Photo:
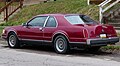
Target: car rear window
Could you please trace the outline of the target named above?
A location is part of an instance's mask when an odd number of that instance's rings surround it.
[[[71,16],[65,16],[66,20],[72,24],[98,24],[96,22],[89,17],[84,15],[71,15],[73,16],[69,15]]]

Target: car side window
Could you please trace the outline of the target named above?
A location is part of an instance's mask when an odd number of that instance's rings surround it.
[[[54,17],[50,17],[47,22],[46,27],[56,27],[57,24],[55,18]]]
[[[43,27],[44,24],[47,18],[47,16],[38,16],[40,17],[36,17],[29,21],[28,25],[31,26],[38,26]]]

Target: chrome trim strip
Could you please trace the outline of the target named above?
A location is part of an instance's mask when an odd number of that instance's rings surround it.
[[[44,24],[43,27],[44,28],[47,23],[50,16],[48,16],[47,19],[46,19]]]
[[[53,42],[51,41],[45,40],[41,40],[29,39],[20,39],[23,41],[32,41],[43,42]]]
[[[45,28],[57,28],[58,27],[58,23],[57,19],[53,16],[49,16],[49,17],[45,25]],[[46,27],[46,25],[50,17],[53,17],[54,18],[56,23],[56,27]]]
[[[88,44],[85,42],[68,42],[70,43],[81,44]]]
[[[48,42],[52,43],[52,41],[44,40],[42,41],[44,42]]]
[[[55,19],[57,26],[56,24],[56,29],[58,26],[58,19],[57,21],[56,17],[53,18]]]
[[[40,40],[28,39],[22,39],[22,41],[32,41],[43,42],[47,42],[52,43],[52,41],[44,40]],[[81,44],[86,44],[86,42],[68,42],[72,44],[72,43]]]
[[[20,39],[23,41],[38,41],[42,42],[44,40],[40,40],[28,39]]]
[[[88,35],[87,39],[88,38],[90,38],[90,36],[88,30],[89,29],[84,28],[83,31],[84,38],[86,38],[84,30],[86,30]]]
[[[118,38],[120,37],[109,37],[109,39],[113,39]]]

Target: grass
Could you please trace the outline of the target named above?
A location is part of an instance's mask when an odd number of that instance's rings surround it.
[[[109,49],[114,50],[120,50],[120,46],[106,46],[102,47],[102,49],[109,50]]]
[[[0,8],[1,8],[6,4],[4,2],[0,2]]]
[[[14,16],[11,18],[10,19],[7,23],[0,24],[0,26],[8,26],[19,25],[23,23],[28,22],[26,21],[36,15],[41,14],[56,13],[66,13],[64,14],[68,13],[83,14],[87,15],[96,20],[98,20],[99,9],[97,5],[89,5],[88,7],[87,2],[87,0],[56,0],[58,1],[53,1],[45,3],[36,4],[36,5],[27,6],[23,7],[23,9]],[[113,8],[113,9],[119,7],[120,4],[119,4],[114,7]]]
[[[1,9],[4,5],[5,7],[5,2],[0,2],[0,7]],[[10,5],[15,6],[19,4],[19,2],[15,2]]]
[[[87,0],[56,0],[58,1],[53,1],[46,3],[42,3],[34,5],[23,7],[23,9],[17,14],[10,19],[7,23],[1,24],[1,26],[6,26],[19,25],[25,22],[32,17],[39,14],[43,14],[54,13],[66,13],[64,14],[68,13],[83,14],[87,15],[96,20],[98,20],[98,10],[99,12],[97,5],[92,5],[88,6],[87,4]]]
[[[120,50],[120,46],[119,46],[113,45],[115,46],[107,46],[101,47],[101,51],[108,52],[115,52],[113,53],[117,52],[117,54]]]

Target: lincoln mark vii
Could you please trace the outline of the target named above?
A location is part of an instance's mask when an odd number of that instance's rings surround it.
[[[43,15],[38,15],[29,20],[27,21],[29,22],[23,23],[23,24],[19,26],[15,26],[7,27],[3,30],[2,38],[3,38],[8,42],[8,46],[11,48],[17,48],[21,46],[19,45],[26,44],[40,44],[44,45],[45,44],[53,46],[56,52],[59,53],[65,53],[69,52],[71,48],[85,48],[91,50],[98,50],[103,46],[108,46],[106,45],[111,44],[113,45],[118,42],[119,42],[119,38],[117,36],[115,29],[114,30],[113,26],[106,24],[98,24],[100,23],[93,20],[89,17],[85,15],[75,14],[41,14]]]

